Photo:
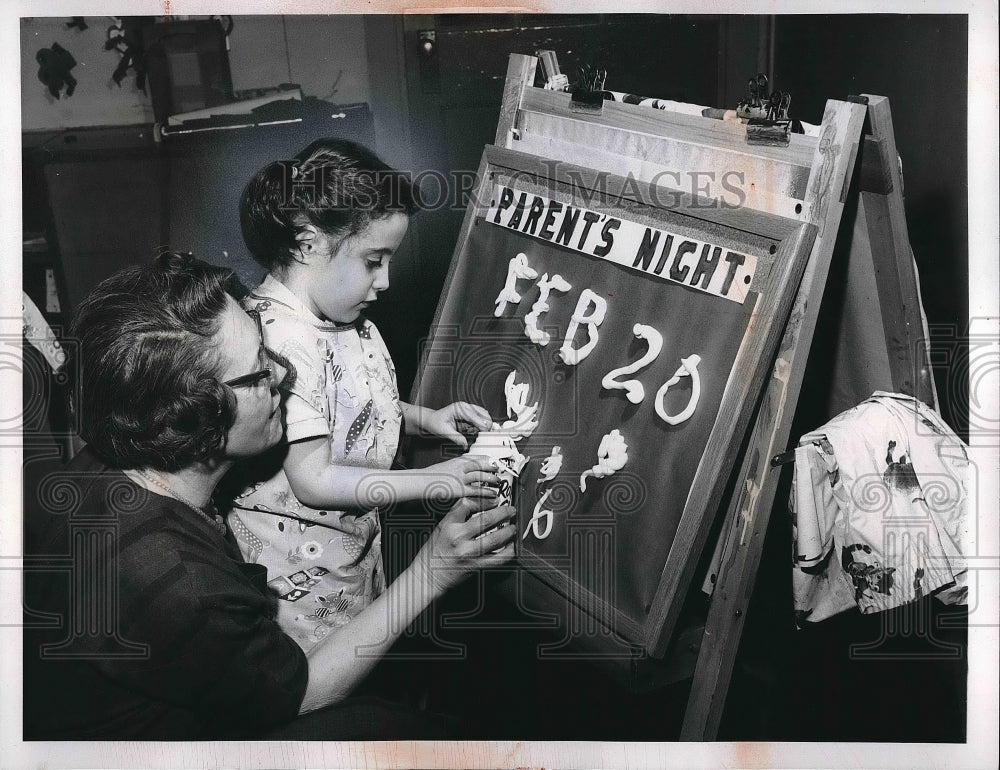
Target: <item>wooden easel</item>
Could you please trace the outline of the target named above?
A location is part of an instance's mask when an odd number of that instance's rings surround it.
[[[774,371],[764,396],[738,478],[743,479],[739,496],[729,504],[723,529],[728,535],[701,645],[681,735],[684,740],[710,740],[716,736],[756,574],[782,465],[777,457],[788,446],[789,434],[832,255],[832,241],[818,241],[803,279]],[[843,383],[847,356],[877,355],[876,346],[884,344],[888,370],[865,381],[844,382],[851,395],[830,404],[830,417],[857,403],[879,388],[910,394],[937,408],[937,398],[927,353],[918,283],[906,230],[901,179],[888,99],[881,96],[867,96],[867,118],[871,133],[862,139],[856,190],[859,199],[848,252],[849,268],[846,295],[874,300],[880,312],[884,339],[868,341],[868,350],[839,351],[833,375]],[[827,230],[836,238],[844,199],[834,211],[826,211]],[[876,279],[874,296],[866,280],[873,272]],[[851,134],[860,136],[860,127],[851,124]]]
[[[725,460],[736,470],[734,492],[723,500],[724,477],[709,498],[718,505],[702,521],[682,523],[663,572],[671,588],[666,601],[653,602],[647,633],[637,644],[651,658],[668,659],[657,680],[694,676],[681,736],[685,740],[714,739],[718,727],[782,466],[770,461],[789,447],[791,427],[837,241],[849,238],[846,294],[858,312],[872,313],[882,333],[853,340],[846,325],[840,328],[832,378],[840,384],[827,406],[830,417],[881,389],[911,394],[936,407],[936,397],[926,352],[918,287],[903,214],[902,186],[887,99],[874,96],[827,102],[819,137],[791,135],[788,146],[748,145],[745,125],[609,101],[600,110],[574,111],[569,94],[534,87],[537,58],[511,55],[494,145],[540,159],[543,163],[560,162],[650,182],[661,172],[687,174],[695,172],[741,173],[747,228],[762,221],[816,228],[811,250],[773,359],[763,364],[772,372],[740,417],[749,437],[741,456]],[[682,605],[717,517],[723,516],[716,583],[704,624],[676,628]],[[720,197],[718,184],[697,191],[709,199]],[[709,227],[717,216],[709,206],[699,215]],[[860,376],[850,365],[859,359],[872,362]],[[458,250],[474,224],[468,216]],[[842,222],[847,202],[855,221]]]

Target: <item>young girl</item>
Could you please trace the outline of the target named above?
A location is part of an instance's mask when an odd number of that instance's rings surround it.
[[[275,474],[243,491],[228,519],[246,560],[267,566],[269,585],[279,598],[278,623],[307,651],[332,630],[351,622],[384,588],[377,507],[396,501],[494,495],[498,480],[488,459],[466,455],[419,471],[389,470],[397,448],[400,428],[445,437],[467,449],[463,428],[489,429],[492,419],[483,408],[460,402],[435,411],[400,402],[392,361],[376,327],[361,315],[389,285],[389,262],[405,235],[415,204],[410,184],[365,148],[344,140],[318,140],[291,161],[274,163],[260,171],[243,192],[241,214],[244,236],[255,258],[270,271],[264,282],[243,301],[246,309],[259,319],[267,348],[290,370],[284,384],[287,452]]]

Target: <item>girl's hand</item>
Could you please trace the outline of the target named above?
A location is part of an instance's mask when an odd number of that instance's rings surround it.
[[[513,557],[516,528],[514,521],[515,509],[510,505],[488,508],[493,503],[486,499],[465,498],[456,502],[433,531],[430,538],[421,549],[412,565],[418,576],[430,586],[435,595],[439,596],[466,577],[472,571],[505,563]]]
[[[484,498],[488,501],[496,497],[500,479],[490,458],[478,455],[467,454],[423,469],[420,473],[426,475],[426,486],[425,499],[444,500],[452,500],[464,497]]]
[[[492,418],[483,407],[464,402],[455,402],[438,410],[426,410],[422,422],[421,428],[426,432],[454,442],[464,449],[469,448],[468,440],[464,434],[472,431],[488,431],[493,425]]]

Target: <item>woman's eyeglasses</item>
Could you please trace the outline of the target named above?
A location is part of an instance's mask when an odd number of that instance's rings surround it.
[[[270,381],[273,371],[272,366],[265,366],[260,370],[225,381],[223,384],[231,388],[248,387],[252,387],[257,385],[264,380]],[[254,311],[248,311],[248,315],[253,318],[257,326],[261,347],[262,355],[266,361],[267,355],[266,346],[264,346],[262,326],[260,314]]]
[[[255,386],[264,380],[272,378],[272,371],[271,367],[265,367],[264,369],[226,381],[223,384],[231,388],[247,387],[251,387]]]

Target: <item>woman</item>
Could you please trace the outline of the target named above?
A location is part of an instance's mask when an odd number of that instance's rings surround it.
[[[71,333],[80,350],[69,371],[75,379],[81,433],[89,446],[68,467],[61,496],[50,483],[51,501],[42,551],[29,557],[26,579],[25,739],[267,737],[269,729],[341,700],[429,603],[472,570],[510,559],[514,529],[509,523],[483,535],[512,516],[510,508],[485,509],[490,498],[462,500],[449,511],[411,565],[372,605],[373,609],[306,655],[274,622],[275,601],[266,588],[263,568],[245,563],[211,500],[216,486],[233,464],[276,445],[282,434],[277,385],[286,373],[264,348],[258,323],[225,290],[230,273],[175,254],[164,254],[153,266],[130,268],[103,282],[77,310]],[[37,619],[58,618],[58,627]]]

